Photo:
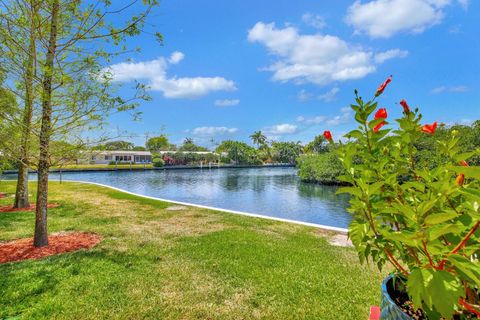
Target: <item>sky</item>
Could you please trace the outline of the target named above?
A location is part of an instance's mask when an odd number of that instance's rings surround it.
[[[141,120],[133,121],[129,114],[117,114],[109,118],[109,130],[126,130],[132,136],[126,139],[143,146],[146,138],[163,133],[167,135],[172,143],[180,144],[185,137],[191,137],[198,144],[210,147],[223,140],[232,139],[249,142],[249,135],[259,129],[271,140],[308,142],[328,128],[336,139],[356,126],[349,106],[353,101],[356,88],[364,98],[372,97],[377,87],[391,74],[394,80],[379,100],[379,107],[386,107],[390,118],[402,115],[399,100],[406,99],[411,107],[419,107],[426,123],[436,122],[468,124],[480,118],[480,35],[480,0],[392,0],[354,1],[340,0],[316,1],[310,0],[236,1],[163,0],[149,17],[148,28],[160,32],[164,38],[164,45],[159,45],[150,34],[144,34],[128,40],[127,45],[140,48],[142,52],[120,57],[108,67],[117,83],[127,86],[137,80],[148,85],[152,101],[142,102],[138,110],[142,113]]]

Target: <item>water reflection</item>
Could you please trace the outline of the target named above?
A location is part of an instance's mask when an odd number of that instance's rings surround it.
[[[336,187],[315,185],[300,182],[296,174],[296,168],[262,168],[260,169],[237,169],[136,171],[63,173],[63,179],[95,182],[116,187],[140,194],[174,200],[260,214],[270,216],[340,227],[347,227],[352,217],[345,211],[348,204],[348,195],[335,195]],[[52,174],[51,179],[58,179],[58,175]],[[16,176],[6,176],[7,179],[14,179]]]

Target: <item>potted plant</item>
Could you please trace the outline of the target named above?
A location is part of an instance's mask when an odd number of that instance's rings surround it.
[[[347,173],[339,178],[349,186],[339,188],[339,193],[349,193],[351,197],[349,210],[353,215],[353,220],[349,227],[349,236],[357,251],[361,262],[373,261],[380,270],[387,264],[391,264],[393,272],[382,283],[382,319],[470,319],[480,317],[479,293],[480,283],[480,265],[478,260],[480,248],[480,167],[468,166],[468,159],[480,152],[463,152],[457,144],[461,138],[455,130],[447,137],[438,140],[436,136],[437,122],[421,125],[422,117],[418,110],[411,110],[404,99],[399,103],[403,108],[403,116],[397,120],[395,128],[388,128],[386,108],[378,108],[377,100],[391,80],[391,76],[380,86],[371,100],[366,103],[355,90],[355,104],[351,105],[359,127],[346,135],[347,142],[341,142],[335,150]],[[422,135],[433,135],[440,160],[433,166],[419,157],[415,144]],[[330,131],[325,131],[324,137],[333,143]]]

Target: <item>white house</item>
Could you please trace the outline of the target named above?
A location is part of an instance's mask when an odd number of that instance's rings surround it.
[[[92,164],[108,164],[113,162],[120,163],[152,163],[152,154],[148,151],[94,151],[89,153],[88,162]]]
[[[150,151],[116,151],[98,150],[96,151],[90,151],[86,153],[79,161],[80,163],[101,164],[109,164],[115,162],[120,164],[123,163],[135,163],[139,164],[150,163],[152,162],[152,155]],[[157,153],[162,155],[164,154],[181,152],[179,153],[207,154],[213,154],[209,151],[159,151]]]

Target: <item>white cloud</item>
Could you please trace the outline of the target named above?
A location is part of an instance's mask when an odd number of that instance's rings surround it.
[[[248,41],[262,43],[268,49],[269,53],[279,58],[277,62],[264,69],[273,72],[273,80],[282,82],[291,81],[298,83],[309,82],[320,85],[325,85],[337,81],[342,81],[362,78],[376,70],[373,52],[354,46],[335,36],[318,34],[310,35],[301,35],[295,27],[277,28],[274,23],[257,22],[248,32]]]
[[[308,92],[304,89],[303,89],[299,91],[297,95],[297,99],[302,102],[304,102],[310,100],[312,98],[312,94]]]
[[[325,116],[317,116],[310,118],[306,118],[302,116],[300,116],[296,118],[297,122],[300,122],[308,125],[319,124],[324,123],[327,119],[327,117]]]
[[[220,136],[224,135],[228,135],[236,133],[239,130],[236,128],[231,128],[225,127],[221,126],[223,127],[199,127],[192,130],[192,134],[199,136],[216,136],[220,135]]]
[[[338,115],[326,121],[327,125],[334,126],[335,126],[348,122],[351,118],[352,114],[352,110],[348,107],[345,107],[340,110],[341,111],[340,115]]]
[[[222,100],[217,100],[214,102],[215,106],[223,107],[230,106],[235,106],[239,104],[240,102],[240,100],[238,99],[224,99]]]
[[[463,93],[468,91],[468,87],[463,85],[459,85],[461,86],[443,86],[437,87],[431,90],[430,93],[431,94],[438,94],[447,92],[452,93]]]
[[[338,87],[334,87],[329,91],[323,94],[322,94],[318,97],[319,99],[324,101],[325,102],[331,102],[335,100],[337,94],[340,90]]]
[[[321,29],[327,26],[325,19],[322,16],[313,14],[311,13],[305,13],[302,17],[302,21],[306,24],[312,27],[317,29]]]
[[[458,2],[463,8],[463,9],[467,10],[469,6],[469,0],[458,0]]]
[[[307,125],[312,125],[325,124],[329,126],[336,126],[341,124],[346,123],[351,119],[352,115],[352,111],[349,107],[345,107],[340,109],[340,114],[336,116],[332,117],[322,116],[317,116],[309,118],[302,116],[297,117],[297,122]]]
[[[346,19],[347,22],[354,27],[357,33],[365,33],[374,38],[388,38],[395,34],[400,32],[421,33],[427,29],[441,22],[445,15],[444,8],[452,3],[452,0],[376,0],[365,2],[358,0],[349,7]],[[464,8],[468,7],[468,0],[457,0]]]
[[[176,51],[170,56],[169,61],[172,64],[176,64],[180,62],[184,58],[184,54],[182,52]]]
[[[408,56],[408,51],[404,50],[397,49],[394,49],[383,52],[377,53],[374,58],[376,63],[382,63],[388,60],[395,58],[404,58]]]
[[[265,128],[263,131],[267,134],[270,135],[277,135],[292,134],[296,132],[297,130],[297,126],[295,125],[284,123],[286,124],[281,124]]]
[[[169,59],[163,57],[153,60],[142,62],[126,62],[115,64],[103,70],[105,74],[111,75],[113,81],[124,82],[135,80],[145,80],[149,89],[162,92],[165,98],[179,99],[180,98],[195,99],[216,91],[231,91],[236,90],[235,83],[222,77],[168,77],[166,72],[169,64],[175,64],[181,61],[184,56],[182,52],[174,52]]]

